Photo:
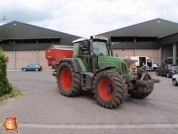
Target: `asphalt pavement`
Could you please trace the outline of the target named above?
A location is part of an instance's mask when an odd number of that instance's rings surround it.
[[[4,117],[7,117],[13,115],[17,117],[18,126],[19,134],[51,134],[62,133],[64,134],[69,133],[76,134],[81,133],[90,134],[94,133],[95,134],[109,133],[116,134],[120,133],[127,134],[174,134],[178,133],[178,87],[173,86],[171,79],[172,78],[168,78],[160,76],[156,76],[154,72],[150,72],[153,78],[159,78],[161,81],[161,83],[155,84],[154,91],[147,98],[140,100],[133,99],[128,95],[127,99],[122,105],[115,109],[108,109],[98,106],[93,95],[90,91],[85,91],[79,96],[70,98],[63,96],[59,93],[55,78],[51,75],[52,71],[32,72],[8,71],[8,78],[11,83],[16,87],[24,91],[24,95],[16,98],[0,101],[0,122],[4,122]],[[0,127],[0,131],[3,131],[3,127]],[[10,134],[16,132],[9,131]]]

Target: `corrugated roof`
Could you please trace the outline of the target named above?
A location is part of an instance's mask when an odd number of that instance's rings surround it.
[[[107,32],[99,34],[97,35],[101,35],[109,37],[114,36],[130,36],[149,37],[156,37],[161,38],[178,32],[178,23],[176,23],[159,18],[156,19],[140,23],[126,27],[122,28]]]
[[[61,38],[61,44],[71,44],[73,40],[80,38],[82,38],[81,37],[65,33],[57,31],[44,28],[28,24],[16,21],[14,21],[9,23],[8,23],[4,25],[0,26],[0,39],[25,39],[48,38]]]

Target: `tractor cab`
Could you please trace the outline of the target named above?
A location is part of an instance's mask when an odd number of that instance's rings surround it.
[[[93,71],[94,68],[95,70],[99,69],[98,62],[98,58],[101,56],[106,57],[104,56],[110,57],[112,53],[112,51],[108,38],[100,36],[91,36],[91,38],[89,40],[84,38],[81,38],[77,40],[73,41],[74,49],[74,53],[73,57],[78,58],[80,58],[84,64],[88,72],[89,71]]]

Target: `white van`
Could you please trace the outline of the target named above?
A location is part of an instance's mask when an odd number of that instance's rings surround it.
[[[143,66],[143,65],[147,67],[147,70],[151,71],[155,71],[158,67],[158,65],[157,64],[153,62],[154,61],[149,58],[150,57],[142,56],[127,56],[124,58],[130,59],[135,61],[135,64],[138,68]]]

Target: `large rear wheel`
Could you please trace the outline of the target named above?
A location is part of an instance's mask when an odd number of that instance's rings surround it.
[[[72,97],[72,96],[76,96],[80,94],[82,90],[81,83],[81,79],[80,74],[75,72],[72,65],[70,63],[66,62],[62,62],[59,66],[58,68],[57,75],[57,81],[60,93],[65,96]]]
[[[125,83],[125,80],[117,73],[111,70],[104,70],[106,71],[102,71],[97,74],[96,75],[93,82],[93,92],[95,95],[96,100],[99,105],[106,108],[115,108],[122,104],[126,98],[127,94],[127,87]]]

